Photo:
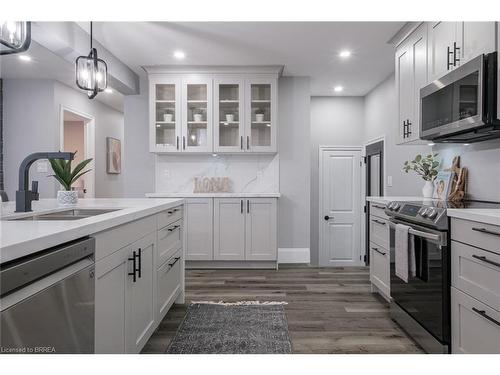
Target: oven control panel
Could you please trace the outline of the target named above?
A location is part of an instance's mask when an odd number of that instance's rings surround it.
[[[385,211],[387,215],[407,221],[425,224],[434,227],[447,227],[447,221],[446,210],[445,208],[437,207],[418,202],[395,202],[395,201],[388,204]]]

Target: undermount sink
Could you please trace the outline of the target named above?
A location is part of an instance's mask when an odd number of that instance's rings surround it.
[[[95,216],[112,212],[120,210],[118,209],[71,209],[57,212],[42,214],[37,214],[29,216],[24,217],[20,217],[6,218],[3,220],[29,221],[61,221],[78,220]]]

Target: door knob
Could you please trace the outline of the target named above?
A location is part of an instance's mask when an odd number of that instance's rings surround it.
[[[324,217],[325,222],[326,220],[327,222],[330,218],[330,216],[326,215]]]

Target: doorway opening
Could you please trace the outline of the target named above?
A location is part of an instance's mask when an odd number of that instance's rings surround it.
[[[381,196],[385,195],[384,190],[384,139],[379,139],[365,145],[365,161],[366,165],[365,172],[365,177],[366,187],[365,185],[366,196]],[[365,253],[364,257],[366,265],[370,264],[370,215],[369,205],[366,205],[365,214]]]
[[[85,159],[92,158],[93,160],[86,169],[91,169],[91,171],[82,176],[79,180],[76,181],[72,189],[78,191],[79,198],[95,198],[95,131],[94,126],[95,122],[93,117],[65,107],[61,107],[60,124],[60,150],[66,152],[77,152],[72,163],[73,167]]]
[[[319,149],[319,262],[321,267],[351,266],[360,266],[365,264],[362,258],[363,247],[362,242],[362,204],[364,189],[362,189],[362,146],[338,147],[334,146],[328,147],[322,145]]]

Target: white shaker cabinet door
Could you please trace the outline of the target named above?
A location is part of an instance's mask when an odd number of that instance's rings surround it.
[[[214,198],[214,260],[245,260],[245,214],[244,199],[234,198]]]
[[[455,68],[455,66],[460,62],[455,62],[455,57],[459,59],[459,49],[457,54],[454,48],[460,48],[458,33],[460,26],[460,22],[432,22],[429,26],[429,77],[430,81],[436,80]]]
[[[191,198],[186,200],[185,209],[185,246],[186,260],[213,260],[213,198]]]
[[[245,204],[246,216],[246,235],[245,260],[277,260],[277,208],[276,199],[272,198],[252,198],[246,200]]]
[[[487,54],[496,50],[495,39],[496,41],[495,30],[495,22],[461,22],[461,33],[462,39],[461,43],[462,47],[460,64],[463,64],[481,54]]]
[[[127,247],[128,251],[127,258],[128,262],[127,283],[126,282],[125,316],[126,352],[130,354],[133,353],[139,353],[149,338],[155,327],[155,304],[156,284],[154,278],[154,253],[156,244],[155,239],[155,234],[151,233]],[[132,259],[135,253],[136,258],[135,265],[136,265],[135,280],[133,275],[134,271],[133,267],[134,263]]]

